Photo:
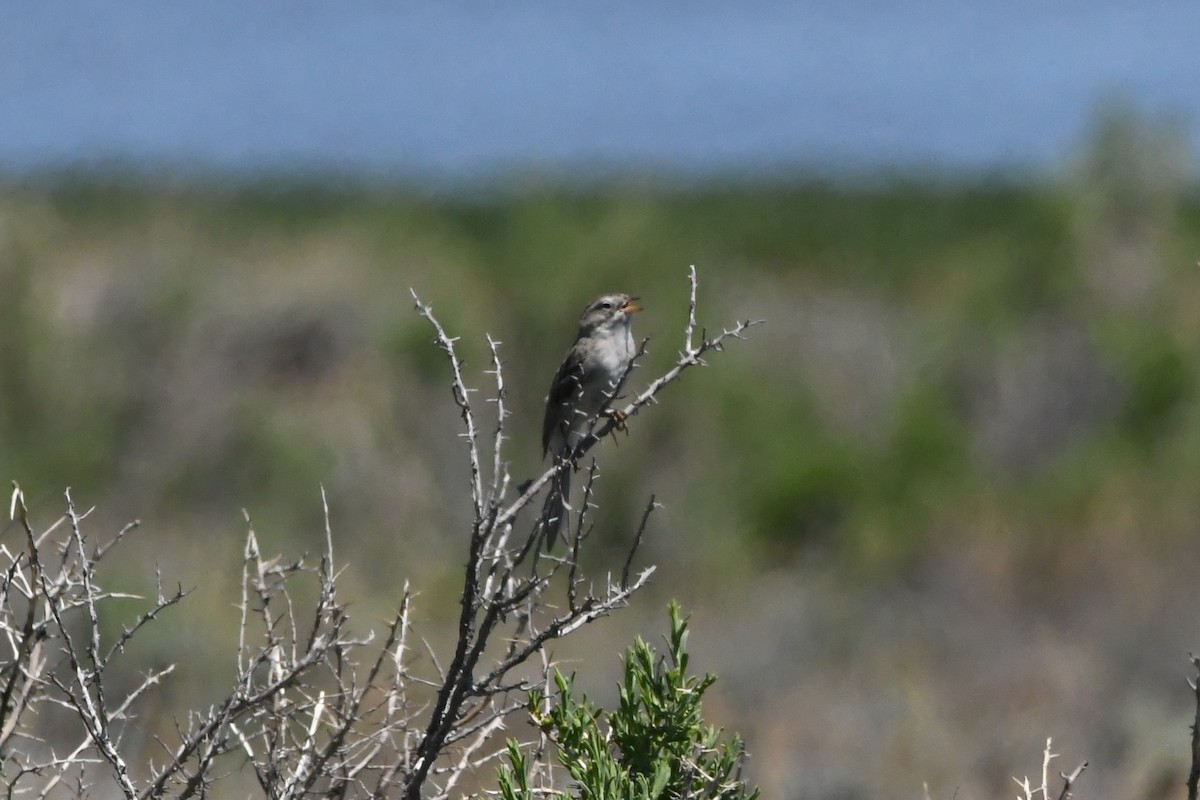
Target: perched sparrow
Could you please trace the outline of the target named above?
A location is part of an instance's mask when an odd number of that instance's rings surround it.
[[[634,302],[637,298],[624,294],[606,294],[592,301],[581,315],[576,339],[557,372],[549,390],[543,426],[543,457],[551,453],[557,461],[567,460],[588,432],[589,422],[597,417],[612,399],[618,383],[628,368],[636,351],[630,329],[632,315],[641,310]],[[545,503],[542,516],[547,550],[551,548],[563,523],[569,495],[572,467],[558,472]]]

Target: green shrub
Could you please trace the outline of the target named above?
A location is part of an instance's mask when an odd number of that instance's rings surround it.
[[[703,724],[700,699],[717,678],[709,673],[701,678],[687,674],[687,622],[674,602],[669,607],[671,628],[666,659],[657,656],[653,648],[639,637],[626,653],[618,709],[608,712],[575,695],[573,680],[555,671],[558,699],[549,710],[543,710],[544,697],[538,692],[531,692],[529,706],[532,721],[556,744],[558,761],[571,776],[576,795],[564,792],[553,796],[606,800],[620,798],[718,798],[725,800],[758,798],[759,790],[748,788],[740,776],[745,753],[740,738],[722,742],[722,730]],[[536,795],[530,784],[530,764],[519,744],[510,740],[508,751],[509,764],[500,768],[500,795],[507,800],[531,800]]]

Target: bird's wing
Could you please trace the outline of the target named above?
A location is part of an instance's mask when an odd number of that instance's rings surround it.
[[[565,442],[567,432],[569,413],[564,413],[564,408],[570,406],[580,393],[583,367],[582,360],[575,357],[575,348],[572,348],[560,366],[554,378],[549,391],[543,425],[543,458],[548,452],[552,436],[556,426],[563,426],[562,434]]]

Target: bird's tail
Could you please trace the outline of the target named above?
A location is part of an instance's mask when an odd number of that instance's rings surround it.
[[[558,471],[551,482],[551,487],[544,503],[541,519],[544,531],[546,551],[552,550],[564,526],[567,514],[571,480],[572,468],[566,467]]]

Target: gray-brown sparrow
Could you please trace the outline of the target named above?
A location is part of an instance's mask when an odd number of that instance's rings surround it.
[[[551,453],[557,461],[568,460],[588,432],[590,425],[609,403],[636,352],[631,332],[631,315],[641,310],[634,302],[638,298],[619,293],[600,296],[591,302],[582,313],[576,339],[554,377],[548,395],[543,426],[543,457]],[[547,550],[552,547],[564,520],[569,496],[573,466],[558,471],[543,508],[542,520]]]

